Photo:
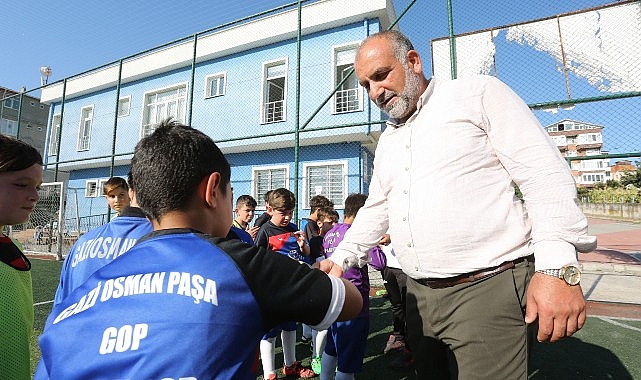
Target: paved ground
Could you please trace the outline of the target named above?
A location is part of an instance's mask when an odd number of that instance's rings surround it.
[[[589,234],[597,235],[598,245],[595,251],[578,255],[583,271],[581,285],[588,302],[588,311],[590,315],[598,315],[628,318],[641,319],[641,223],[622,222],[603,219],[589,218]]]

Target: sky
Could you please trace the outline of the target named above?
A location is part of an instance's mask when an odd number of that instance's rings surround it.
[[[0,86],[18,90],[23,86],[30,90],[40,87],[40,66],[50,66],[52,71],[48,81],[51,83],[154,47],[260,12],[296,2],[292,0],[258,0],[236,1],[210,0],[125,0],[69,0],[50,2],[22,0],[3,8],[0,14],[3,36],[0,43],[3,58],[0,62]],[[460,34],[542,18],[616,2],[615,0],[577,0],[569,1],[547,0],[452,0],[453,33]],[[398,16],[409,5],[412,5],[399,24],[402,31],[407,34],[423,57],[431,57],[431,40],[448,35],[447,0],[392,0]],[[523,52],[528,64],[536,62],[541,66],[548,65],[553,77],[549,94],[528,95],[529,88],[515,89],[528,102],[540,102],[563,99],[565,86],[559,80],[559,66],[553,54],[539,48],[544,44],[525,43],[530,49],[518,49],[511,44],[504,49],[508,52]],[[497,68],[500,79],[538,74],[538,70],[502,62]],[[616,143],[607,148],[616,150],[641,149],[641,142],[630,142],[618,136]],[[570,78],[576,89],[596,87],[604,83],[591,84],[578,76]],[[611,119],[605,116],[595,121],[604,125],[628,124],[632,121],[621,119],[618,111],[619,119]],[[541,117],[543,123],[564,117],[575,118],[572,111],[568,113]],[[522,38],[539,38],[534,30],[525,30],[518,36]],[[425,60],[428,77],[432,72],[431,59]],[[505,80],[510,86],[518,85],[517,81]],[[540,78],[530,79],[541,82]]]

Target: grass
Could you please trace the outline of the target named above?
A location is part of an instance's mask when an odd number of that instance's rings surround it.
[[[34,306],[34,328],[30,343],[32,372],[34,372],[38,361],[40,357],[40,351],[37,339],[41,334],[45,324],[47,317],[51,310],[53,298],[59,281],[59,277],[62,265],[62,261],[48,260],[43,260],[30,258],[32,265],[32,274]]]
[[[641,350],[641,321],[609,318],[589,317],[584,328],[571,337],[553,344],[536,343],[533,348],[532,359],[530,364],[529,379],[540,380],[562,379],[567,380],[600,379],[641,379],[641,362],[638,357]],[[383,355],[382,351],[391,330],[391,314],[389,303],[385,298],[373,297],[370,304],[371,323],[363,370],[357,377],[361,379],[393,379],[404,380],[412,378],[410,371],[389,369],[389,363],[394,358],[390,355]],[[35,310],[34,332],[31,344],[31,361],[34,369],[41,354],[36,341],[44,326],[58,282],[62,262],[47,260],[30,259],[33,266],[32,270]],[[310,348],[299,341],[297,345],[297,358],[305,365],[309,366]],[[282,352],[279,347],[276,352],[276,363],[282,363]]]

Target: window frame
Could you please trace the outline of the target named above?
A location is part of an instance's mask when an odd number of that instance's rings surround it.
[[[181,82],[148,91],[143,94],[142,101],[141,124],[140,123],[139,139],[142,139],[152,133],[156,129],[149,126],[157,125],[158,121],[150,122],[149,115],[150,115],[147,100],[149,96],[167,92],[184,88],[184,103],[182,113],[183,119],[176,116],[173,116],[175,120],[181,123],[185,123],[187,108],[189,88],[189,83],[185,81],[186,82]],[[177,105],[176,110],[178,111],[178,103],[179,105],[180,98],[176,98]],[[164,120],[166,116],[160,119],[160,120]],[[181,113],[177,112],[178,116]]]
[[[257,173],[262,171],[266,171],[279,170],[284,169],[285,173],[284,177],[285,181],[284,185],[281,187],[289,188],[290,176],[290,168],[287,164],[278,165],[258,166],[252,167],[251,180],[251,191],[252,195],[256,200],[258,204],[256,209],[267,209],[264,200],[264,196],[265,192],[258,194]],[[268,186],[268,190],[272,190],[282,186]]]
[[[288,85],[288,57],[284,57],[268,61],[262,63],[261,87],[260,124],[268,124],[287,121],[287,103],[288,93],[287,89]],[[267,115],[267,103],[272,103],[267,101],[269,98],[269,90],[268,81],[283,78],[284,77],[282,106],[282,116],[280,119],[268,120]],[[284,65],[283,76],[268,77],[268,70],[272,67],[279,66]]]
[[[94,198],[98,197],[98,189],[99,181],[96,179],[92,179],[90,180],[86,180],[85,183],[85,198]]]
[[[60,123],[62,118],[60,113],[52,115],[51,130],[49,135],[49,139],[47,144],[48,156],[55,156],[58,154],[57,150],[59,142],[60,127]],[[58,121],[56,124],[56,120]]]
[[[341,52],[350,50],[354,50],[354,56],[355,58],[356,51],[361,42],[358,41],[352,41],[344,44],[336,45],[331,47],[331,67],[332,89],[335,89],[339,82],[338,79],[338,64],[337,55]],[[358,106],[354,109],[349,108],[345,110],[338,111],[337,102],[338,104],[338,91],[334,92],[332,100],[331,111],[332,114],[340,114],[363,111],[364,107],[364,102],[363,87],[359,84],[357,78],[356,81],[356,88],[350,89],[351,90],[355,90],[358,102]],[[356,75],[355,72],[351,74],[356,78]],[[354,63],[352,59],[352,68]]]
[[[130,115],[131,105],[131,100],[132,96],[130,95],[126,95],[128,96],[123,96],[119,98],[118,103],[118,113],[117,117],[119,118],[121,117],[125,117]],[[122,113],[121,110],[123,109],[122,105],[123,101],[127,101],[127,106],[126,113]]]
[[[217,97],[226,95],[227,77],[227,72],[219,72],[206,76],[205,81],[204,98],[209,99]],[[215,94],[212,94],[211,91],[213,87],[212,84],[215,79],[217,84],[216,88],[217,90]],[[222,89],[219,94],[218,90],[220,89],[219,82],[222,78]]]
[[[331,161],[321,161],[307,162],[303,163],[303,176],[302,180],[303,184],[303,196],[302,208],[306,209],[310,208],[309,202],[312,196],[319,194],[323,195],[334,202],[335,208],[344,208],[344,200],[349,192],[348,185],[349,187],[348,178],[348,160],[333,160]],[[341,166],[341,196],[339,200],[331,200],[331,194],[322,192],[320,193],[314,192],[314,194],[310,191],[312,186],[317,186],[310,183],[308,168],[319,167],[327,167],[331,166]]]
[[[78,134],[76,150],[79,151],[88,151],[90,148],[91,131],[92,129],[94,113],[94,105],[89,105],[81,108],[80,116],[80,120]],[[91,110],[89,111],[85,117],[85,110]],[[87,128],[87,122],[89,123]]]

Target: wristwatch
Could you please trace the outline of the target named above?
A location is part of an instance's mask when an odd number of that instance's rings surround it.
[[[562,279],[569,285],[575,285],[579,284],[581,276],[580,269],[576,266],[572,265],[568,265],[558,269],[554,269],[538,270],[537,272],[541,273]]]

